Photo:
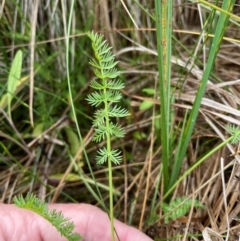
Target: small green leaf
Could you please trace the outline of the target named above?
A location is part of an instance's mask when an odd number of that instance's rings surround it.
[[[121,80],[117,80],[115,81],[108,81],[107,84],[107,88],[109,89],[116,90],[120,90],[124,88],[125,86],[125,85]]]
[[[86,99],[91,106],[93,106],[97,107],[102,103],[103,103],[105,99],[104,100],[105,96],[103,96],[101,92],[97,93],[99,92],[94,92],[90,94],[89,94]]]
[[[105,109],[101,109],[97,110],[94,114],[93,126],[96,127],[97,127],[104,124],[105,123],[105,119],[107,115],[107,113]]]
[[[101,165],[105,163],[107,161],[108,157],[108,153],[106,148],[104,146],[101,150],[100,148],[97,152],[99,154],[96,156],[96,160],[97,164],[101,164]]]
[[[15,95],[24,87],[26,83],[29,79],[29,76],[24,76],[26,77],[22,77],[18,82],[17,87],[15,91]],[[8,106],[8,96],[9,96],[7,92],[6,94],[4,94],[1,98],[0,103],[0,107],[4,109],[5,108]]]
[[[13,61],[12,64],[8,78],[8,113],[11,118],[11,103],[16,90],[19,82],[20,80],[21,73],[22,67],[22,51],[20,50],[19,49],[15,56]]]
[[[125,117],[129,115],[129,112],[125,109],[120,107],[114,106],[115,107],[110,107],[109,110],[108,116],[111,117]]]
[[[105,147],[103,148],[98,150],[98,154],[96,158],[97,164],[102,164],[100,165],[104,164],[109,158],[109,161],[113,162],[114,164],[119,165],[122,159],[121,152],[117,150],[112,149],[109,153]]]
[[[155,89],[149,88],[146,88],[142,89],[142,92],[148,94],[148,95],[152,95],[152,97],[155,93]]]
[[[66,127],[65,130],[70,148],[70,152],[72,156],[75,156],[77,153],[81,144],[80,143],[79,139],[77,135],[72,129],[71,127]]]
[[[136,130],[133,134],[134,139],[139,140],[147,139],[147,135],[143,132],[137,131]]]
[[[227,126],[226,124],[226,128],[229,133],[230,131],[231,136],[232,134],[231,144],[236,144],[240,142],[240,128],[236,126],[228,124]]]
[[[193,203],[191,199],[187,199],[186,201],[186,197],[182,196],[184,197],[178,197],[170,202],[169,204],[165,203],[162,203],[162,208],[164,213],[165,219],[164,217],[164,221],[167,225],[169,223],[169,219],[174,220],[178,218],[183,216],[188,213],[192,205],[194,206],[192,207],[204,209],[204,205],[201,204],[199,200],[194,200]]]
[[[150,109],[153,105],[153,103],[149,101],[144,101],[140,104],[139,109],[141,110],[145,110]]]
[[[43,132],[44,123],[40,123],[36,125],[33,130],[31,137],[35,138],[41,135]]]

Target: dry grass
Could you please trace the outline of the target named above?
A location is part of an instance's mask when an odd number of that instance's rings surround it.
[[[91,78],[89,68],[87,64],[89,47],[81,31],[92,29],[104,33],[117,56],[126,82],[126,88],[123,93],[131,115],[125,123],[127,134],[125,140],[115,144],[124,151],[124,159],[123,164],[114,168],[114,182],[117,193],[115,207],[116,218],[136,226],[155,239],[175,237],[171,240],[222,240],[229,230],[231,240],[238,240],[240,233],[240,223],[237,216],[240,211],[239,194],[239,179],[240,175],[238,146],[228,145],[213,155],[183,180],[174,192],[173,197],[186,196],[200,200],[207,208],[203,211],[191,210],[188,216],[180,218],[165,226],[162,218],[150,225],[146,223],[151,207],[151,200],[154,194],[158,175],[161,168],[161,147],[158,134],[159,130],[154,121],[157,117],[160,103],[157,96],[147,96],[142,92],[142,88],[155,88],[157,78],[156,35],[154,21],[132,1],[107,1],[91,1],[76,1],[73,23],[74,34],[71,39],[71,72],[75,89],[75,104],[79,110],[78,116],[84,138],[84,145],[92,163],[95,177],[98,183],[107,185],[106,169],[95,165],[94,157],[97,147],[91,143],[92,129],[88,116],[92,114],[90,108],[81,106],[88,91],[87,84]],[[28,82],[19,93],[15,102],[12,120],[7,117],[5,110],[1,108],[1,133],[0,192],[1,202],[11,203],[14,195],[32,191],[47,202],[85,202],[100,205],[90,193],[82,180],[92,181],[84,159],[83,148],[79,145],[71,163],[69,155],[70,142],[65,131],[69,125],[75,131],[75,124],[71,118],[71,113],[67,94],[61,95],[66,89],[65,78],[66,73],[64,36],[66,36],[66,25],[68,9],[67,1],[55,1],[55,6],[45,5],[40,0],[35,24],[31,26],[34,6],[31,1],[23,0],[21,8],[22,18],[11,1],[2,3],[0,13],[2,20],[0,27],[4,33],[1,42],[1,85],[3,91],[6,80],[6,71],[17,48],[25,49],[24,68],[23,75],[30,75]],[[214,74],[209,81],[182,171],[186,170],[202,156],[227,138],[228,134],[225,129],[226,124],[240,124],[240,97],[239,84],[240,80],[239,29],[232,25],[228,29],[226,36],[232,39],[223,41],[216,62]],[[193,32],[200,33],[201,29],[199,18],[205,12],[195,4],[182,0],[177,0],[174,7],[174,35],[187,49],[174,42],[172,61],[173,70],[172,77],[173,94],[175,98],[174,108],[175,130],[178,134],[178,123],[183,120],[185,111],[191,108],[201,78],[208,53],[208,47],[204,48],[198,38]],[[30,122],[29,109],[35,126],[42,123],[40,107],[36,103],[41,106],[45,102],[47,123],[40,134],[34,135]],[[44,63],[46,57],[51,56],[58,51],[57,55],[43,71],[51,70],[45,74],[36,72],[36,64]],[[148,100],[154,104],[152,109],[138,110],[143,100]],[[154,15],[154,5],[145,0],[140,3],[147,8],[150,13]],[[41,102],[38,89],[46,92],[47,96]],[[107,191],[100,187],[104,200],[107,200]],[[162,190],[157,190],[160,205],[163,195]],[[233,13],[238,13],[240,8],[238,0]],[[221,169],[221,157],[224,161],[224,170]],[[10,37],[14,32],[20,35],[15,38]],[[80,178],[76,173],[76,169],[81,171]],[[189,237],[189,234],[199,234],[199,236]],[[59,104],[52,104],[52,97]],[[188,50],[194,51],[195,55],[189,54]],[[36,31],[35,38],[30,34]],[[161,217],[161,207],[158,211]]]

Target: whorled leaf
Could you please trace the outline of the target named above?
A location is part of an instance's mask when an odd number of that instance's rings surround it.
[[[91,80],[90,86],[95,89],[100,90],[106,89],[113,90],[120,90],[124,88],[125,87],[124,83],[120,80],[111,80],[103,82],[104,83],[94,80],[92,82]]]
[[[108,159],[114,163],[114,164],[119,165],[121,161],[122,158],[121,153],[120,151],[112,149],[109,153],[105,147],[103,148],[99,150],[98,149],[98,154],[96,158],[96,160],[97,164],[101,164],[101,165],[105,163]]]
[[[101,93],[103,92],[94,92],[90,94],[89,94],[86,99],[89,103],[91,105],[97,107],[102,103],[104,102],[106,97]]]
[[[109,135],[111,137],[115,136],[116,137],[120,138],[124,137],[125,133],[124,129],[116,124],[110,122],[108,128],[107,126],[103,124],[98,126],[95,130],[95,133],[93,137],[93,141],[98,142],[102,142],[100,141],[105,140],[106,136]]]
[[[115,102],[115,103],[120,101],[122,97],[122,95],[119,91],[113,90],[106,90],[104,94],[102,89],[98,92],[96,91],[88,95],[86,99],[89,103],[91,105],[97,107],[101,104],[105,102],[105,103],[110,102]]]
[[[230,131],[231,136],[232,134],[232,138],[231,142],[232,144],[236,144],[240,142],[240,128],[238,126],[232,125],[228,124],[230,125],[226,125],[226,128],[229,133]]]
[[[120,74],[120,72],[115,68],[108,70],[103,71],[99,71],[99,70],[95,68],[94,71],[95,75],[100,79],[113,79],[117,78]]]
[[[107,114],[111,117],[125,117],[129,115],[129,113],[126,109],[116,106],[112,107],[110,107],[109,110],[109,114]]]

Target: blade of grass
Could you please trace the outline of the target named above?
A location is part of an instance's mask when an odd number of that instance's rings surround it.
[[[172,0],[167,1],[165,0],[155,0],[156,16],[157,38],[158,60],[159,82],[159,88],[161,104],[161,117],[160,122],[161,130],[162,152],[163,169],[164,185],[164,193],[166,192],[169,184],[169,166],[170,156],[169,152],[170,148],[169,142],[170,143],[169,129],[170,121],[170,92],[171,70],[171,56],[172,22]]]
[[[204,71],[203,75],[197,94],[196,98],[194,102],[193,107],[190,113],[186,127],[183,134],[182,143],[180,143],[180,150],[179,155],[174,163],[174,165],[170,181],[168,188],[169,190],[173,186],[177,179],[182,165],[183,160],[186,154],[186,152],[196,120],[203,96],[205,91],[206,85],[215,61],[216,56],[218,51],[224,34],[229,20],[229,16],[222,12],[221,12],[216,29],[214,38],[211,47],[210,52],[205,71]],[[224,0],[222,5],[222,9],[226,11],[231,12],[234,5],[235,1]]]
[[[8,103],[8,114],[11,119],[11,102],[12,100],[18,85],[19,85],[22,68],[22,52],[20,49],[16,54],[12,63],[12,64],[8,78],[8,85],[7,83],[8,89],[7,97]]]
[[[225,14],[230,17],[239,21],[240,21],[240,17],[232,13],[226,9],[225,8],[221,8],[204,0],[197,0],[201,3],[203,4],[201,5],[205,5],[213,9],[220,11],[220,12]],[[231,5],[233,6],[235,2],[235,0],[231,1],[228,1],[229,4],[233,4]]]
[[[178,179],[174,184],[175,185],[172,185],[164,196],[164,199],[166,199],[174,190],[180,183],[183,180],[194,170],[201,164],[216,152],[223,147],[228,143],[229,143],[233,140],[235,136],[231,136],[216,147],[213,149],[203,157],[199,160],[192,166],[179,178]],[[240,132],[239,132],[234,135],[239,135],[240,133]]]
[[[139,3],[140,2],[136,0],[132,0],[141,8],[141,10],[147,14],[151,19],[155,21],[155,17],[150,13],[148,9],[146,9],[143,5]]]

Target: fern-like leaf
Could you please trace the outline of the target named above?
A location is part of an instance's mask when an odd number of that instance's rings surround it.
[[[109,129],[107,131],[109,132],[110,136],[115,136],[119,138],[120,138],[124,137],[125,133],[124,129],[116,124],[115,124],[111,122],[110,121]]]
[[[102,164],[100,165],[104,164],[109,158],[114,164],[119,165],[120,163],[122,158],[121,153],[120,151],[112,149],[109,153],[105,147],[103,148],[99,150],[98,149],[98,154],[96,158],[97,164]]]
[[[95,80],[93,80],[92,82],[91,80],[90,86],[95,89],[100,90],[107,89],[116,90],[120,90],[124,88],[125,87],[124,83],[120,80],[113,81],[111,80],[108,81],[103,84],[102,83]]]
[[[93,127],[94,126],[96,128],[99,126],[103,125],[105,122],[105,118],[107,114],[105,109],[100,109],[98,110],[94,113]]]
[[[105,85],[100,82],[99,82],[95,80],[93,80],[92,82],[91,80],[90,87],[92,87],[93,89],[102,90],[106,88]]]
[[[68,218],[64,217],[65,216],[61,213],[63,212],[58,212],[55,210],[50,210],[45,202],[40,201],[37,197],[32,194],[27,194],[25,198],[24,199],[22,195],[14,197],[13,201],[14,201],[15,205],[21,208],[27,209],[33,211],[47,220],[58,230],[61,235],[65,237],[69,241],[78,241],[82,239],[80,235],[76,233],[73,232],[74,228],[75,227],[73,222],[70,222]]]
[[[94,69],[94,72],[97,77],[101,79],[107,79],[105,78],[113,79],[117,78],[120,74],[119,70],[118,72],[116,68],[112,68],[114,69],[106,70],[102,71],[102,72],[97,69]]]
[[[102,141],[103,140],[105,140],[106,134],[106,128],[103,124],[102,126],[98,126],[95,130],[95,132],[93,136],[93,139],[92,140],[98,143]]]
[[[231,144],[236,144],[240,142],[240,128],[237,126],[232,125],[228,124],[230,125],[226,125],[226,128],[231,135],[232,135]]]
[[[105,96],[102,96],[104,95],[100,92],[94,92],[90,94],[89,94],[86,99],[89,103],[91,105],[97,107],[103,102],[105,101]]]
[[[122,95],[119,91],[111,90],[110,91],[106,91],[106,97],[108,102],[112,102],[114,103],[118,102],[122,99]]]
[[[120,101],[122,97],[122,95],[119,91],[111,90],[112,91],[107,91],[104,93],[101,92],[103,91],[95,92],[94,92],[88,95],[86,99],[89,103],[91,105],[97,107],[102,103],[105,102],[115,102],[115,103]]]
[[[125,117],[129,115],[128,111],[127,110],[120,107],[114,106],[115,107],[110,107],[109,110],[109,116],[112,117]]]
[[[124,83],[120,80],[115,80],[117,81],[108,81],[107,84],[107,88],[109,89],[116,90],[120,90],[124,88],[125,87]]]
[[[108,127],[104,125],[99,125],[97,129],[95,129],[95,133],[93,137],[93,141],[98,142],[100,142],[106,138],[106,137],[108,133],[110,137],[116,136],[116,137],[120,138],[124,137],[125,133],[124,129],[116,124],[110,122]]]
[[[170,202],[169,204],[165,203],[162,204],[162,208],[164,213],[165,219],[164,217],[164,221],[167,225],[169,223],[169,219],[174,220],[178,218],[183,216],[188,213],[192,205],[196,208],[200,208],[203,209],[204,207],[198,200],[194,200],[193,204],[191,199],[187,199],[186,201],[186,197],[178,197]]]

